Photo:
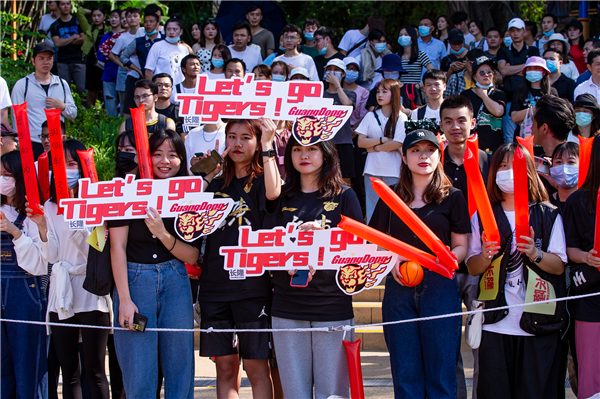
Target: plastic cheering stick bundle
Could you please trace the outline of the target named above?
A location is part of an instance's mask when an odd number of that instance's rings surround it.
[[[594,250],[598,253],[594,256],[600,257],[600,188],[598,193],[597,200],[596,213],[595,226],[595,231]]]
[[[371,182],[373,189],[378,195],[403,222],[424,242],[427,247],[437,255],[439,262],[450,269],[458,269],[456,257],[452,254],[444,244],[429,228],[398,196],[387,184],[380,180],[372,177]]]
[[[582,186],[587,176],[590,164],[591,158],[591,153],[594,137],[586,138],[579,136],[579,165],[578,186],[579,189]]]
[[[90,178],[91,183],[95,183],[98,182],[98,177],[95,164],[93,152],[93,148],[88,149],[90,150],[82,151],[78,150],[77,153],[81,161],[83,169],[84,177],[86,178]]]
[[[153,177],[151,162],[147,129],[145,118],[145,105],[143,104],[136,108],[130,109],[134,132],[138,156],[140,177],[143,179],[152,179]]]
[[[518,143],[522,145],[525,149],[527,149],[533,159],[534,155],[534,147],[533,142],[534,136],[532,135],[526,138],[517,137],[517,139]]]
[[[414,261],[434,272],[446,277],[452,279],[454,274],[454,270],[438,262],[436,257],[390,236],[375,229],[349,218],[342,216],[342,221],[338,223],[338,227],[349,233],[357,236],[397,254],[406,259]]]
[[[40,199],[33,154],[27,112],[27,102],[13,106],[19,142],[19,147],[24,176],[27,199],[29,203],[29,207],[33,214],[43,215],[44,213],[40,208]]]
[[[343,341],[347,359],[351,394],[351,399],[365,399],[361,364],[360,349],[361,338],[355,342]]]
[[[513,159],[514,196],[515,214],[515,221],[516,227],[515,232],[518,243],[526,243],[520,236],[530,236],[529,219],[529,206],[528,185],[527,164],[526,157],[520,146],[517,146]]]
[[[57,214],[59,215],[63,214],[64,210],[60,205],[60,200],[69,198],[69,189],[67,181],[65,161],[61,127],[60,124],[60,117],[61,111],[58,109],[53,109],[49,110],[44,110],[46,114],[47,118],[50,143],[52,150],[52,157],[53,173],[55,185],[57,204],[59,204]]]
[[[470,150],[474,157],[476,161],[477,165],[479,165],[479,152],[478,135],[474,134],[467,139],[466,146],[467,150]],[[467,181],[468,197],[468,205],[469,215],[471,218],[477,209],[477,206],[473,192],[472,187],[469,181]]]
[[[50,195],[50,188],[49,165],[49,160],[48,155],[45,150],[38,158],[38,181],[40,188],[42,192],[43,202],[49,199]]]
[[[491,205],[479,167],[479,164],[475,158],[471,150],[467,149],[464,155],[463,160],[468,181],[469,187],[472,187],[473,195],[477,206],[478,216],[482,223],[484,229],[486,240],[500,243],[500,236],[496,221],[493,213]]]

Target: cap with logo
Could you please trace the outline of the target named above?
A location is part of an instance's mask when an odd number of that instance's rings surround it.
[[[436,135],[432,132],[428,130],[422,129],[417,129],[407,134],[402,146],[402,150],[405,154],[408,149],[409,149],[418,143],[422,141],[426,141],[431,143],[440,149],[440,145]]]
[[[525,29],[525,24],[523,20],[519,18],[514,18],[509,22],[507,30],[508,29],[513,28],[513,27],[519,29]]]

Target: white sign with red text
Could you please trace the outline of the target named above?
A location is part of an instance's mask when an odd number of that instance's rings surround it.
[[[323,98],[324,86],[322,82],[296,80],[283,82],[255,80],[253,74],[248,74],[243,78],[222,79],[212,80],[200,73],[197,77],[196,93],[178,93],[174,95],[179,105],[179,111],[185,122],[196,126],[205,123],[215,123],[219,118],[232,119],[257,119],[263,117],[279,120],[294,121],[292,133],[303,146],[331,139],[348,120],[353,110],[352,106],[333,105],[333,99]]]
[[[127,175],[126,179],[121,178],[93,183],[89,178],[79,179],[79,198],[61,199],[60,206],[64,207],[64,219],[72,224],[78,224],[88,227],[103,225],[107,220],[142,219],[147,217],[147,209],[154,208],[159,212],[162,218],[175,218],[174,224],[175,230],[182,239],[190,242],[211,233],[222,223],[233,208],[234,203],[233,199],[214,199],[213,194],[202,191],[204,180],[200,177],[178,177],[167,179],[145,179],[135,180],[134,175]]]
[[[290,223],[285,227],[277,227],[271,230],[252,231],[250,226],[240,226],[238,246],[232,247],[220,247],[220,253],[224,258],[224,269],[228,271],[231,279],[244,279],[263,275],[266,271],[307,270],[309,265],[315,269],[317,274],[320,270],[336,270],[336,280],[340,289],[348,295],[353,295],[363,290],[376,287],[391,270],[398,257],[395,253],[387,251],[379,251],[376,245],[366,243],[364,239],[348,233],[338,228],[318,230],[300,231],[295,223]]]

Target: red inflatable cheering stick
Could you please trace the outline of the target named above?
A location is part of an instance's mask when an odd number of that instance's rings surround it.
[[[578,186],[579,189],[582,186],[587,176],[590,164],[591,158],[591,153],[594,137],[586,138],[579,136],[579,165]]]
[[[519,145],[516,147],[513,159],[514,196],[516,233],[517,243],[526,243],[520,236],[530,236],[529,217],[528,177],[527,174],[527,163],[526,156]]]
[[[395,253],[406,259],[414,261],[434,272],[451,279],[453,278],[454,270],[440,263],[438,263],[436,257],[377,230],[354,220],[346,217],[342,215],[340,224],[338,222],[338,227],[349,233],[362,238],[370,242]]]
[[[95,165],[93,152],[93,148],[88,149],[90,150],[82,151],[78,150],[77,153],[81,161],[85,178],[90,178],[92,184],[98,182],[98,177]]]
[[[476,161],[477,165],[479,165],[479,152],[478,135],[474,134],[467,139],[466,146],[467,150],[470,150],[474,157]],[[477,209],[477,204],[474,195],[471,182],[467,181],[468,197],[468,209],[471,218]]]
[[[49,199],[50,195],[50,188],[49,165],[48,153],[45,150],[38,158],[38,180],[41,191],[42,191],[43,201],[44,202]]]
[[[35,167],[32,147],[28,120],[27,111],[27,102],[21,104],[12,106],[14,111],[19,142],[19,146],[24,176],[26,193],[29,204],[29,208],[32,209],[32,213],[42,215],[44,214],[40,207],[40,200]]]
[[[143,104],[136,108],[130,109],[134,132],[138,156],[140,177],[143,179],[152,179],[153,177],[148,138],[147,128],[145,120],[145,105]]]
[[[57,214],[59,215],[63,214],[63,209],[60,205],[60,201],[63,199],[69,198],[69,189],[67,181],[65,161],[61,127],[60,124],[60,118],[61,110],[57,109],[52,109],[50,110],[44,110],[46,114],[47,118],[52,157],[53,173],[55,185],[57,204],[59,204]]]
[[[525,149],[527,149],[533,159],[534,155],[534,147],[533,142],[534,136],[532,135],[526,138],[517,137],[517,139],[518,143],[522,145]]]
[[[478,216],[482,223],[485,233],[486,241],[492,241],[500,243],[500,237],[497,225],[486,190],[482,176],[479,167],[479,165],[472,152],[467,148],[463,160],[468,181],[469,187],[472,187],[474,198],[477,208]]]
[[[343,340],[343,344],[345,349],[347,359],[351,394],[351,399],[365,399],[361,364],[360,353],[360,347],[361,339],[354,342]]]
[[[597,252],[596,257],[600,257],[600,190],[599,190],[597,198],[596,214],[595,227],[595,233],[594,250]]]
[[[458,269],[456,257],[452,254],[444,244],[431,230],[398,196],[389,186],[379,179],[371,177],[371,182],[373,189],[378,195],[403,222],[423,241],[427,247],[437,255],[440,263],[450,269]]]

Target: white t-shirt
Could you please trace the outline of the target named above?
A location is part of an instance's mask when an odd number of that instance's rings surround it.
[[[274,61],[281,61],[287,64],[292,64],[296,67],[302,67],[306,69],[312,81],[319,81],[318,73],[317,73],[315,64],[313,58],[305,54],[301,53],[297,56],[293,57],[286,57],[285,54],[279,56],[274,59]]]
[[[229,46],[232,58],[242,59],[246,65],[246,72],[250,73],[256,65],[262,64],[262,59],[261,52],[251,47],[247,47],[243,52],[239,52],[233,49],[233,45]]]
[[[207,75],[209,79],[215,80],[218,79],[225,79],[225,75],[224,73],[216,74],[211,71],[207,71],[202,73]]]
[[[439,125],[440,119],[440,111],[439,109],[435,110],[431,109],[427,104],[426,109],[426,111],[424,117],[425,118],[435,120]],[[418,110],[416,109],[412,111],[411,120],[418,120]]]
[[[560,72],[566,76],[567,77],[575,81],[577,81],[578,78],[580,74],[574,62],[570,60],[570,62],[566,64],[562,64]]]
[[[364,173],[376,176],[393,177],[400,178],[401,157],[401,153],[398,149],[397,151],[385,151],[368,153],[365,164]],[[384,130],[389,118],[385,117],[380,109],[376,111],[382,126],[380,126],[373,112],[368,112],[363,119],[358,127],[355,131],[359,134],[364,135],[368,138],[377,138],[384,137]],[[396,126],[393,140],[400,143],[404,141],[406,135],[404,122],[408,119],[404,113],[400,113]]]
[[[131,42],[131,41],[135,40],[136,36],[131,34],[129,31],[125,31],[118,37],[116,42],[111,51],[114,55],[120,56],[122,52]]]
[[[367,37],[360,33],[360,30],[350,30],[345,33],[340,42],[338,46],[340,50],[348,51],[358,43],[362,41],[367,38]],[[348,55],[348,56],[356,58],[360,55],[361,46],[359,46]]]
[[[223,124],[217,131],[209,133],[204,131],[204,125],[193,129],[187,135],[184,143],[188,159],[187,160],[188,171],[191,167],[190,161],[194,154],[201,152],[206,153],[209,151],[215,151],[216,141],[219,141],[218,151],[221,155],[225,149],[225,132],[226,124]]]
[[[195,87],[191,88],[187,88],[182,85],[184,84],[179,84],[180,89],[180,93],[193,93],[197,90],[196,89]],[[177,93],[178,95],[177,89],[175,84],[173,87],[172,94],[170,98],[170,102],[177,105],[177,101],[175,97]]]
[[[153,72],[154,75],[161,73],[167,73],[172,77],[174,85],[183,81],[184,77],[181,68],[181,61],[185,56],[189,55],[189,51],[187,47],[181,44],[175,45],[168,43],[165,39],[154,44],[151,48],[148,55],[145,68]]]
[[[8,89],[7,84],[4,78],[0,77],[0,110],[7,108],[12,106],[12,102],[10,96],[9,90]]]
[[[53,42],[49,32],[50,27],[57,19],[52,18],[52,14],[50,13],[42,16],[40,22],[38,30],[41,30],[47,32],[47,36],[45,39],[45,41],[53,45]]]
[[[505,297],[508,306],[522,304],[525,302],[526,290],[526,283],[524,280],[524,266],[520,260],[516,265],[511,263],[508,268],[505,285]],[[493,324],[483,324],[483,330],[500,334],[516,336],[533,336],[521,329],[520,322],[523,312],[523,307],[519,307],[509,309],[509,313],[505,318],[498,322]],[[559,214],[554,223],[551,234],[547,252],[552,253],[560,257],[563,262],[567,263],[566,246],[566,242],[562,219]],[[471,224],[472,232],[469,236],[469,242],[466,260],[478,254],[482,253],[481,236],[477,211],[471,219]],[[504,211],[513,232],[515,231],[516,227],[514,211]],[[516,246],[516,237],[514,233],[511,245],[511,255],[516,257],[520,255]]]

